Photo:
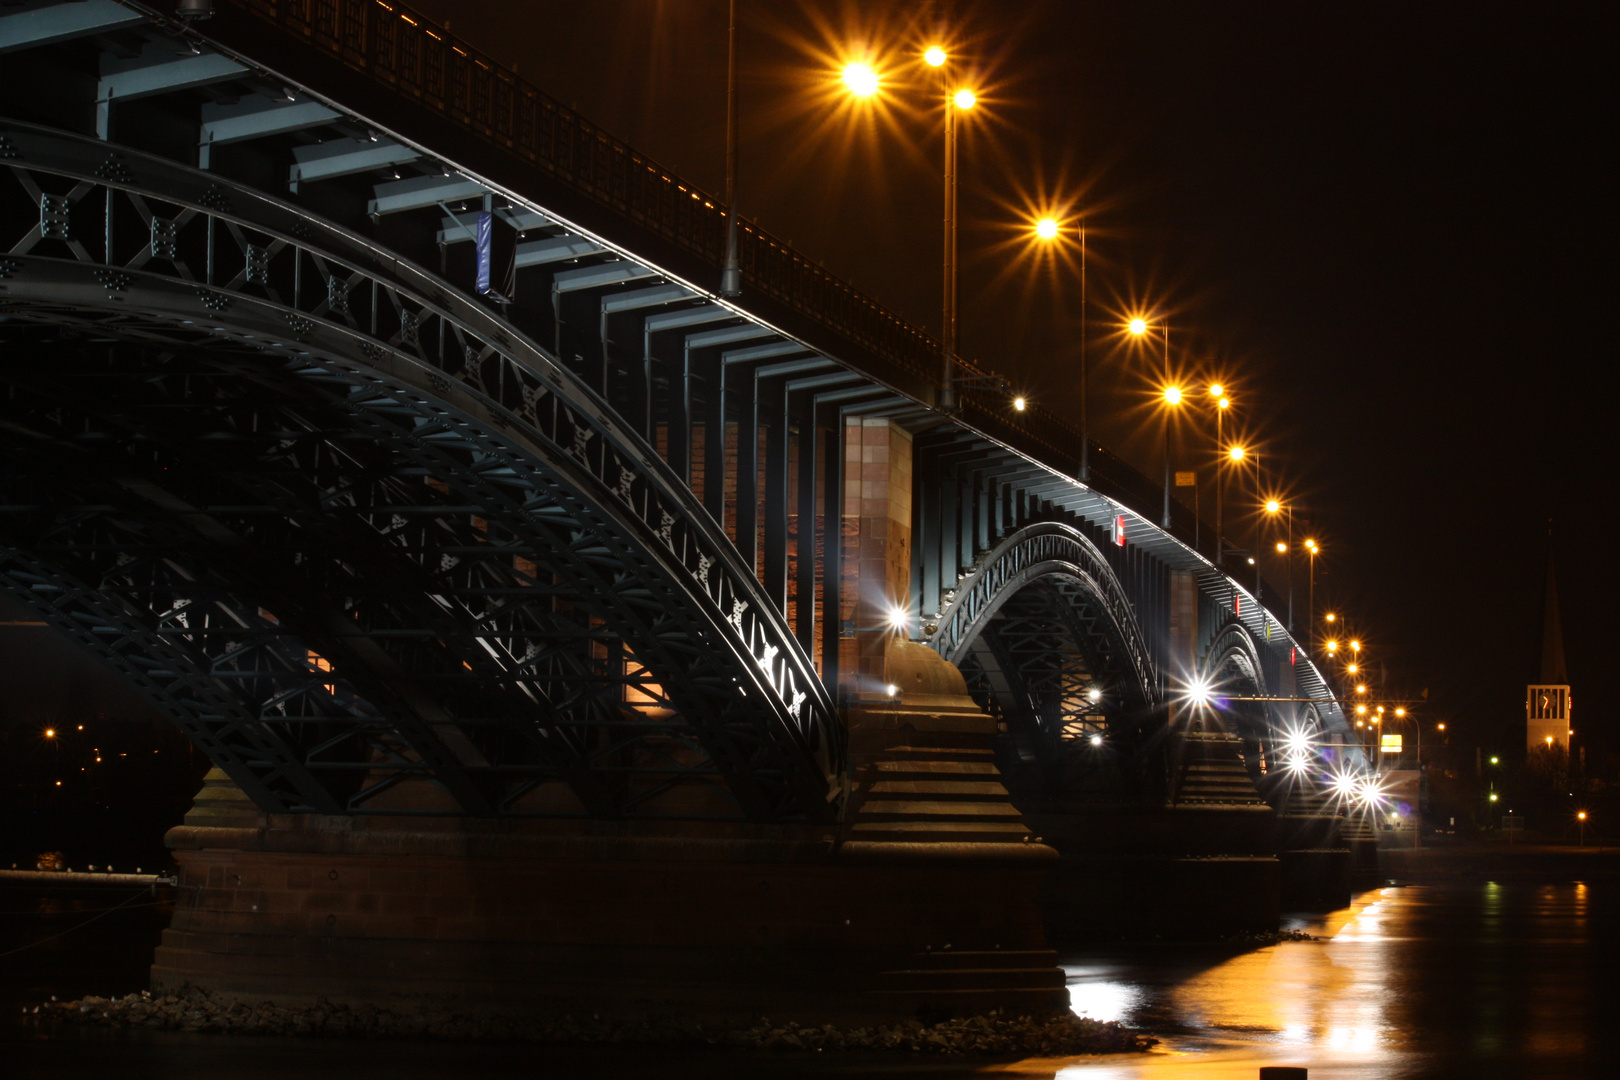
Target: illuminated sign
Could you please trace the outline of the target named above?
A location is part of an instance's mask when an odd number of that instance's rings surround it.
[[[1401,734],[1382,734],[1381,739],[1380,748],[1382,752],[1389,753],[1400,753],[1403,748],[1403,738]]]

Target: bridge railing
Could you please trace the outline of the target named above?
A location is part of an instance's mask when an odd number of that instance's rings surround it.
[[[456,121],[696,255],[718,265],[725,255],[726,213],[721,200],[686,181],[527,82],[510,69],[401,4],[380,0],[228,0],[422,105]],[[755,225],[739,221],[739,259],[751,286],[921,376],[935,370],[940,344]]]
[[[430,110],[457,122],[607,207],[718,267],[725,256],[727,214],[722,200],[688,182],[529,83],[518,74],[404,4],[385,0],[224,0],[275,25],[303,42]],[[931,384],[938,378],[941,344],[751,222],[739,219],[739,261],[749,286]],[[969,418],[987,424],[990,431],[1010,429],[1042,452],[1047,464],[1073,473],[1080,461],[1081,431],[1056,413],[1036,406],[1009,416],[1002,394],[968,389],[961,395]],[[1090,458],[1093,486],[1155,518],[1161,489],[1124,461],[1093,442]],[[1177,503],[1174,533],[1191,540],[1190,514]],[[961,362],[966,376],[987,374],[971,362]]]

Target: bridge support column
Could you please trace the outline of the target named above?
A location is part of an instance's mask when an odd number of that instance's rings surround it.
[[[905,635],[913,615],[911,611],[912,505],[912,440],[910,434],[885,418],[847,418],[844,434],[845,475],[841,525],[842,555],[842,634],[839,670],[845,674],[841,692],[857,695],[883,691],[892,683],[887,670],[888,643]]]

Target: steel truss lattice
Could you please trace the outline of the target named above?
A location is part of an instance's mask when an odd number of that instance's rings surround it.
[[[137,682],[268,811],[390,812],[389,791],[407,780],[431,780],[446,813],[822,820],[835,815],[842,795],[842,732],[830,695],[749,566],[676,474],[563,366],[484,307],[364,241],[274,199],[170,163],[57,132],[11,124],[0,191],[0,246],[8,460],[0,519],[4,585]]]

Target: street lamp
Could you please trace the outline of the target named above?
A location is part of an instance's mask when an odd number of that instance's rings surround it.
[[[736,189],[737,129],[736,58],[737,0],[730,0],[728,31],[726,179],[727,227],[727,248],[721,276],[720,295],[732,298],[742,295],[738,240]]]
[[[1284,556],[1286,574],[1288,581],[1288,628],[1291,634],[1294,628],[1293,607],[1291,550],[1292,544],[1292,504],[1283,505],[1278,499],[1269,499],[1265,505],[1266,512],[1274,516],[1280,513],[1284,514],[1286,519],[1286,542],[1278,542],[1276,546],[1278,553]]]
[[[921,57],[927,65],[940,70],[944,112],[944,230],[943,253],[941,379],[938,402],[939,411],[949,414],[956,412],[957,290],[957,113],[973,108],[977,102],[977,96],[967,88],[952,88],[948,70],[948,56],[943,47],[936,45],[926,49]],[[882,78],[869,64],[852,62],[843,69],[842,79],[848,91],[858,97],[866,98],[876,96],[882,88]]]
[[[1261,537],[1260,517],[1256,514],[1253,525],[1253,552],[1248,560],[1255,568],[1255,597],[1257,604],[1263,608],[1263,578],[1259,556],[1259,549]],[[1227,458],[1236,466],[1252,459],[1255,470],[1255,481],[1253,493],[1258,498],[1260,482],[1258,454],[1244,447],[1234,445],[1227,451]]]
[[[1309,563],[1308,582],[1307,618],[1310,629],[1312,651],[1314,654],[1314,644],[1317,632],[1314,613],[1314,567],[1315,559],[1321,549],[1318,544],[1313,538],[1306,538],[1303,542],[1308,554]]]
[[[1076,229],[1080,246],[1080,401],[1081,453],[1078,478],[1082,483],[1089,483],[1089,367],[1087,354],[1088,336],[1087,279],[1087,249],[1086,230],[1083,224]],[[1054,218],[1047,217],[1037,221],[1034,226],[1035,234],[1039,240],[1050,241],[1058,239],[1062,233],[1061,224]]]
[[[1171,524],[1171,471],[1169,431],[1170,414],[1167,410],[1164,416],[1164,465],[1162,527],[1168,530]],[[1178,405],[1182,398],[1181,388],[1172,384],[1169,341],[1170,333],[1169,322],[1165,321],[1162,327],[1164,346],[1163,369],[1163,399],[1167,405]],[[1150,325],[1146,317],[1136,316],[1127,321],[1127,330],[1131,335],[1139,338],[1147,335]]]
[[[942,377],[940,403],[940,412],[953,413],[957,407],[954,383],[957,342],[957,190],[958,178],[956,113],[975,106],[976,96],[970,91],[961,88],[952,94],[945,71],[946,55],[942,48],[934,45],[923,56],[929,65],[940,69],[946,90],[944,172],[945,201],[944,212],[944,237]]]
[[[1216,563],[1218,567],[1224,565],[1223,536],[1224,473],[1218,460],[1216,470]],[[1223,386],[1219,384],[1213,384],[1210,388],[1210,395],[1215,400],[1217,433],[1216,446],[1218,455],[1224,446],[1224,417],[1231,404]],[[1236,453],[1232,460],[1241,460],[1241,448],[1233,447],[1228,454]]]
[[[1218,563],[1223,563],[1224,554],[1222,550],[1224,531],[1223,521],[1224,493],[1224,472],[1218,468],[1217,487],[1217,545]],[[1225,463],[1229,463],[1233,467],[1239,467],[1246,456],[1246,451],[1242,446],[1234,445],[1224,450]]]

